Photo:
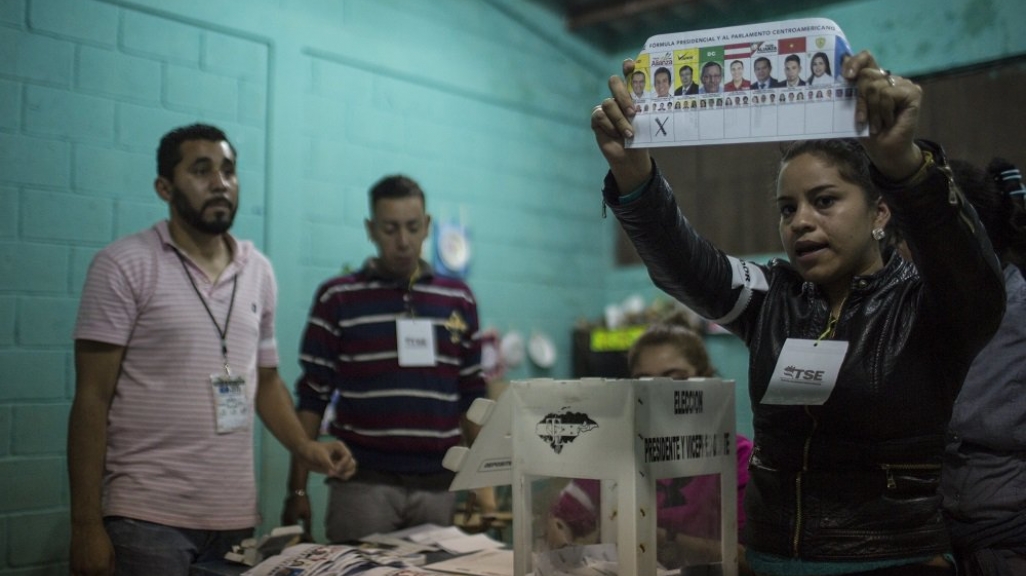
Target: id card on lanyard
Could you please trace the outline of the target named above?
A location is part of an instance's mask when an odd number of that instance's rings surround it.
[[[214,393],[216,413],[216,429],[218,434],[225,434],[244,429],[249,425],[249,403],[246,392],[246,383],[244,378],[227,374],[219,374],[215,373],[210,376],[211,383]]]
[[[764,404],[783,405],[821,405],[826,402],[832,392],[849,343],[845,341],[797,339],[788,338],[783,346],[766,392],[760,402]]]
[[[245,379],[232,373],[229,363],[227,343],[227,335],[237,290],[238,272],[232,277],[233,287],[224,328],[220,327],[212,311],[200,292],[192,275],[189,271],[184,258],[176,247],[175,252],[181,263],[185,274],[215,327],[219,337],[223,362],[223,371],[209,375],[214,402],[215,427],[218,434],[225,434],[248,428],[250,408]]]
[[[420,262],[410,277],[404,299],[407,317],[401,317],[396,319],[396,336],[398,363],[400,367],[431,367],[437,364],[434,323],[429,319],[416,318],[413,302],[413,292],[415,283],[420,276]]]
[[[428,319],[401,318],[396,321],[398,361],[400,366],[407,367],[436,366],[436,361],[435,335],[432,321]]]

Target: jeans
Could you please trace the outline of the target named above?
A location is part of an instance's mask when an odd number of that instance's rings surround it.
[[[192,564],[223,559],[225,554],[244,539],[253,536],[254,528],[221,531],[178,528],[124,517],[112,516],[104,518],[104,524],[115,550],[115,573],[119,576],[188,576]]]
[[[434,476],[423,477],[362,471],[348,481],[329,479],[329,501],[325,522],[327,539],[334,543],[346,543],[374,533],[385,533],[425,523],[449,526],[453,521],[456,494],[447,490],[447,483],[436,486],[424,479],[436,480]],[[437,475],[451,482],[451,476]]]

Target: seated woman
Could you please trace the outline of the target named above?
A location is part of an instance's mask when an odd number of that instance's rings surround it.
[[[659,560],[669,569],[685,564],[707,563],[718,557],[720,533],[720,484],[718,475],[706,475],[690,478],[663,479],[657,482],[657,524],[659,539]],[[712,377],[715,372],[701,337],[680,320],[671,319],[651,326],[635,341],[628,353],[628,367],[633,378],[668,378],[682,380],[697,377]],[[570,481],[560,493],[550,511],[547,533],[548,544],[554,548],[572,544],[592,543],[596,540],[600,505],[598,480],[578,479]],[[738,464],[737,479],[737,513],[739,534],[744,526],[743,498],[748,479],[748,460],[752,450],[751,440],[737,435],[736,450]]]

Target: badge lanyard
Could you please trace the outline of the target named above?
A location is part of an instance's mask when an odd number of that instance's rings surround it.
[[[231,373],[228,358],[227,340],[226,340],[237,289],[237,282],[238,272],[232,278],[233,286],[232,293],[224,329],[222,330],[205,299],[203,297],[191,273],[188,271],[185,259],[176,247],[175,253],[178,257],[183,267],[185,273],[197,296],[203,305],[208,315],[215,327],[220,338],[221,349],[224,365],[225,374],[231,378]]]
[[[233,289],[224,328],[222,330],[187,267],[184,257],[176,248],[176,253],[191,284],[215,327],[220,338],[224,372],[223,374],[210,374],[210,380],[214,395],[216,430],[218,434],[225,434],[248,429],[250,410],[246,394],[246,383],[244,377],[232,375],[228,360],[227,337],[231,315],[236,297],[238,272],[232,277]]]
[[[416,311],[412,299],[414,285],[419,277],[420,273],[420,265],[418,261],[415,269],[408,282],[407,288],[403,295],[404,305],[407,317],[412,319],[416,317]]]
[[[430,318],[418,319],[412,301],[413,287],[419,275],[420,268],[419,264],[411,276],[404,296],[404,300],[407,316],[396,319],[397,360],[400,367],[424,367],[437,365],[437,356],[433,323]]]

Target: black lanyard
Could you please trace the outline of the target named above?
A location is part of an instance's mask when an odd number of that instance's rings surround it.
[[[191,273],[189,272],[184,258],[177,248],[174,248],[175,253],[178,257],[189,280],[197,296],[200,300],[219,335],[221,344],[221,349],[224,361],[224,367],[227,375],[231,377],[228,361],[228,352],[226,339],[236,294],[238,272],[233,277],[233,288],[229,307],[225,323],[224,331],[222,330],[206,301],[199,290]]]

